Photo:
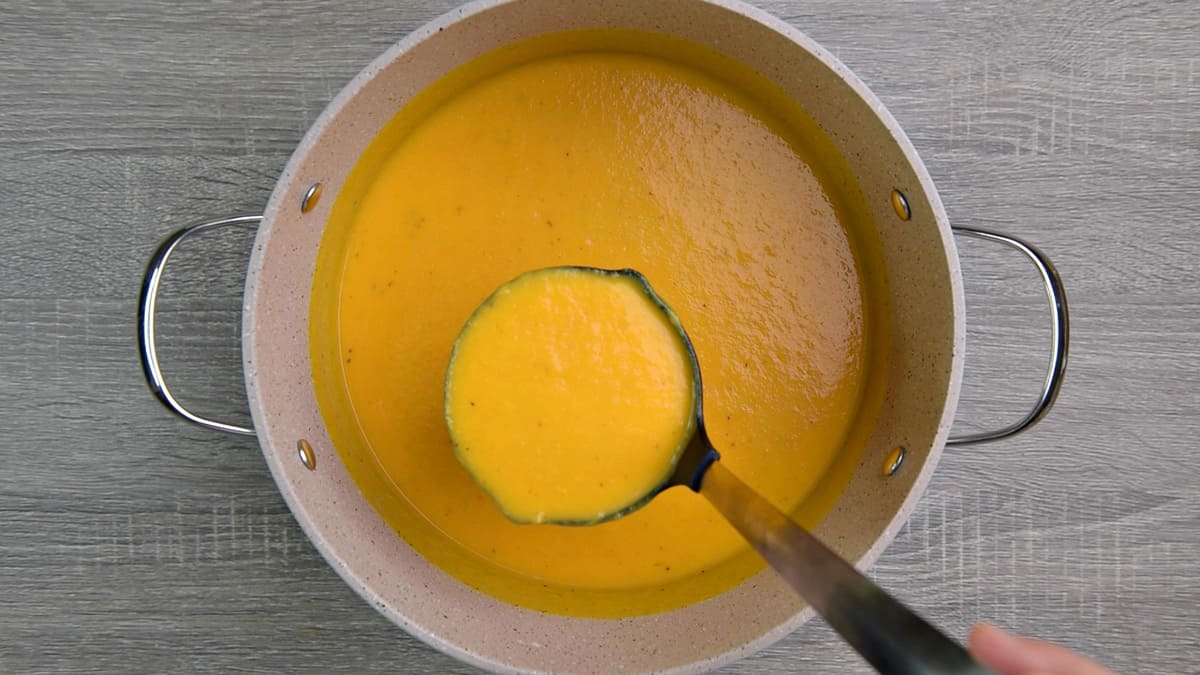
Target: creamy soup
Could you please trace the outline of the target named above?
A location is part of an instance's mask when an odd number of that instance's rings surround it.
[[[703,369],[706,428],[729,468],[802,523],[813,527],[836,500],[855,469],[881,398],[886,331],[876,236],[857,186],[830,141],[803,111],[762,77],[710,51],[669,38],[629,32],[589,31],[546,36],[492,53],[448,75],[404,107],[364,154],[337,196],[319,252],[310,313],[315,388],[329,431],[348,470],[382,518],[427,559],[467,584],[510,603],[559,614],[613,617],[667,611],[726,591],[762,568],[762,563],[703,498],[681,487],[667,491],[625,518],[589,527],[517,524],[508,520],[456,459],[443,416],[443,379],[456,337],[475,309],[501,284],[529,270],[564,265],[636,269],[647,276],[685,324]]]
[[[500,287],[471,317],[454,345],[445,381],[445,414],[455,452],[476,481],[492,496],[503,513],[515,522],[591,524],[628,514],[663,486],[697,425],[698,382],[689,346],[674,316],[637,272],[558,266],[529,272]]]

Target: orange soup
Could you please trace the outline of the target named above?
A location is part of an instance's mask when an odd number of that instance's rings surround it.
[[[813,526],[834,503],[855,469],[881,397],[886,331],[877,241],[862,196],[831,142],[805,112],[765,79],[713,51],[662,36],[617,31],[583,31],[538,38],[487,55],[448,75],[404,107],[363,155],[337,197],[319,253],[310,312],[315,389],[330,433],[348,470],[379,514],[424,557],[463,582],[502,600],[537,610],[580,616],[629,616],[670,610],[724,592],[761,569],[763,564],[705,500],[684,488],[672,488],[625,518],[587,527],[515,524],[506,518],[455,458],[443,416],[443,383],[454,340],[475,309],[501,284],[531,269],[567,265],[640,270],[685,325],[703,369],[706,427],[729,468],[804,525]]]
[[[445,382],[445,415],[455,452],[461,462],[511,521],[589,525],[629,514],[657,492],[671,477],[674,466],[697,429],[699,382],[690,346],[676,318],[637,271],[555,266],[528,272],[501,286],[473,313],[454,344]]]

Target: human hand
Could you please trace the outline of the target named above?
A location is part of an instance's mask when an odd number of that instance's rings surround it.
[[[999,675],[1116,675],[1114,672],[1062,646],[1036,639],[1012,635],[990,624],[980,623],[971,631],[968,640],[969,653],[982,665],[994,671]]]

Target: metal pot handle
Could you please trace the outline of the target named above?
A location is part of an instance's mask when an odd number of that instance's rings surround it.
[[[1051,261],[1037,248],[1017,238],[982,229],[959,227],[953,227],[953,233],[984,240],[1002,243],[1019,251],[1032,261],[1039,273],[1044,284],[1051,315],[1051,333],[1052,351],[1046,375],[1038,400],[1034,406],[1022,419],[999,430],[952,436],[947,441],[947,446],[959,446],[998,440],[1019,434],[1040,421],[1048,412],[1054,403],[1061,388],[1067,363],[1069,340],[1069,317],[1067,301],[1061,278]]]
[[[1050,260],[1037,248],[1014,237],[976,228],[953,227],[955,234],[1002,243],[1019,251],[1028,257],[1036,267],[1043,281],[1051,311],[1051,331],[1052,351],[1046,376],[1038,399],[1032,410],[1016,422],[998,430],[949,437],[947,446],[959,446],[998,440],[1019,434],[1040,421],[1050,410],[1061,388],[1067,363],[1069,339],[1069,317],[1067,301],[1061,278]],[[176,231],[164,240],[151,258],[143,281],[139,304],[139,347],[143,371],[151,391],[172,412],[189,421],[206,428],[237,434],[255,435],[253,428],[211,420],[187,410],[171,393],[163,377],[157,354],[155,338],[155,313],[158,293],[166,263],[177,246],[189,236],[207,230],[225,226],[258,226],[262,216],[237,216],[189,226]]]
[[[195,414],[185,408],[171,393],[163,377],[156,350],[155,331],[155,316],[157,297],[165,266],[170,255],[183,240],[196,233],[224,226],[244,226],[257,227],[262,216],[237,216],[188,226],[176,231],[164,240],[149,261],[143,281],[139,302],[139,343],[141,362],[148,385],[157,398],[171,411],[189,421],[207,428],[236,434],[255,435],[254,429],[248,427],[216,421]]]

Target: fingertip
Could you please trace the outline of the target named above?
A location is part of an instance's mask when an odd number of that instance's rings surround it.
[[[967,646],[969,651],[974,652],[979,642],[987,639],[987,633],[989,629],[994,628],[986,622],[977,622],[969,631],[967,637]]]
[[[1063,646],[1042,640],[1018,636],[988,623],[982,622],[973,627],[968,638],[968,651],[983,666],[1001,675],[1026,675],[1058,673],[1073,673],[1077,675],[1114,675],[1111,671],[1089,660],[1085,657]]]
[[[999,630],[998,628],[988,622],[980,621],[973,626],[969,633],[968,638],[969,640],[981,637],[985,638],[989,632]]]
[[[1016,638],[1007,632],[992,624],[985,622],[979,622],[973,627],[968,636],[968,645],[973,650],[977,648],[991,649],[1011,647]]]
[[[1016,637],[993,625],[985,622],[980,622],[973,627],[968,636],[968,651],[981,665],[1001,673],[1019,672],[1021,647]]]

